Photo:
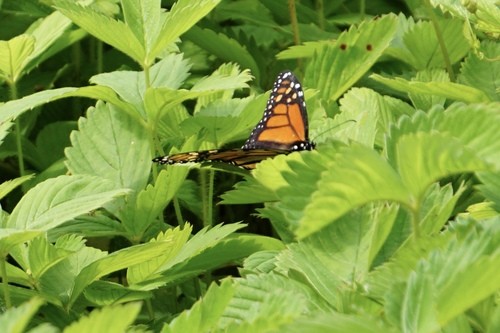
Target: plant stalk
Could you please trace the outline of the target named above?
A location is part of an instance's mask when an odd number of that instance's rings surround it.
[[[2,257],[1,259],[0,257],[0,273],[2,280],[3,289],[5,305],[7,309],[11,308],[12,304],[11,301],[10,292],[8,284],[8,279],[6,263],[6,257]]]

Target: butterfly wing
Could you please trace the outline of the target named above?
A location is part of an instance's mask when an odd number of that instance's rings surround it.
[[[306,107],[304,99],[304,94],[300,83],[291,71],[284,71],[278,75],[262,118],[257,125],[252,131],[242,149],[276,149],[287,151],[310,150],[314,148],[314,144],[309,141],[308,130],[308,121]]]
[[[162,164],[192,163],[201,162],[223,162],[247,169],[249,170],[255,168],[256,163],[268,158],[273,157],[279,154],[287,154],[291,152],[273,149],[259,149],[247,150],[239,149],[219,150],[215,150],[195,151],[176,154],[156,158],[152,161]]]
[[[286,154],[296,151],[313,149],[315,144],[309,141],[308,132],[308,122],[303,90],[300,83],[291,71],[284,71],[278,75],[262,118],[252,131],[248,139],[241,149],[193,151],[155,158],[153,161],[162,164],[169,164],[210,161],[215,162],[224,162],[248,169],[253,169],[256,163],[279,154]]]

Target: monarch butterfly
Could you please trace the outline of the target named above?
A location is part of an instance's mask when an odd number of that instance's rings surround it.
[[[308,131],[308,120],[303,90],[300,83],[291,71],[284,71],[278,75],[268,101],[262,118],[253,130],[241,149],[214,150],[196,151],[157,157],[152,160],[161,164],[169,164],[210,161],[215,162],[224,162],[248,169],[255,169],[255,164],[265,159],[281,154],[288,154],[295,151],[310,150],[314,149],[315,144],[309,140]]]

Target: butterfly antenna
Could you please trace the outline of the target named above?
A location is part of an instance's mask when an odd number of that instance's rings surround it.
[[[334,126],[330,128],[329,128],[322,132],[318,135],[317,135],[313,141],[316,141],[318,137],[320,137],[334,129],[339,127],[350,122],[352,122],[356,123],[357,121],[353,119],[349,119]]]

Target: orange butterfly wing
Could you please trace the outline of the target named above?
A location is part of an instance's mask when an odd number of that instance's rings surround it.
[[[310,142],[308,136],[308,123],[307,114],[303,91],[300,83],[291,71],[285,71],[278,75],[262,118],[252,131],[249,137],[241,149],[219,150],[208,150],[175,154],[156,158],[152,160],[161,164],[169,164],[210,161],[217,162],[225,162],[248,169],[253,169],[256,163],[279,154],[287,154],[294,151],[314,149],[314,143]]]

